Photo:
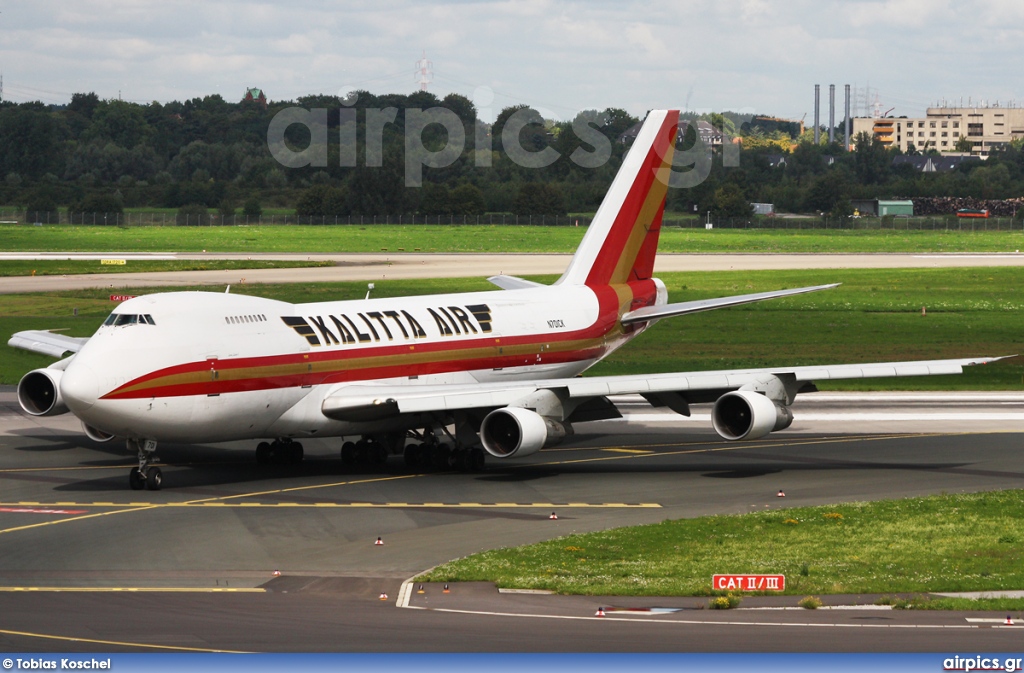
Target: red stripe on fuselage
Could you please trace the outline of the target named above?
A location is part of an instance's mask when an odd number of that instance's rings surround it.
[[[508,337],[499,336],[425,343],[412,341],[369,348],[340,347],[335,349],[267,356],[197,361],[160,369],[137,378],[105,395],[101,399],[132,399],[216,394],[390,378],[474,370],[507,368],[537,364],[561,364],[601,358],[614,348],[623,334],[629,334],[635,330],[620,331],[618,320],[622,313],[642,306],[653,305],[656,295],[655,283],[649,281],[625,285],[632,300],[628,305],[620,305],[620,295],[610,286],[592,288],[599,304],[599,317],[590,327],[572,332],[523,335]],[[239,370],[302,366],[318,364],[321,371],[291,372],[269,376],[255,376],[232,379],[220,379],[211,374],[209,380],[169,383],[167,379],[184,375],[216,372],[217,376]],[[582,340],[581,347],[563,351],[523,352],[505,355],[500,353],[501,349],[565,343]],[[497,350],[497,354],[460,359],[452,356],[480,349]],[[409,363],[409,353],[437,355],[441,357],[423,362]],[[394,363],[368,365],[359,363],[383,358],[396,358]],[[323,365],[339,367],[323,372]],[[354,366],[344,369],[346,361]]]

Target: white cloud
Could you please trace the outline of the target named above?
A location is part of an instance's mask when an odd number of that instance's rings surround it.
[[[299,0],[285,4],[231,0],[160,2],[153,0],[38,0],[6,7],[0,18],[0,65],[9,99],[60,102],[79,90],[143,101],[181,99],[215,93],[239,100],[246,86],[261,86],[272,99],[287,99],[310,93],[335,93],[345,85],[381,93],[414,90],[413,65],[424,49],[435,66],[434,92],[471,94],[478,85],[495,90],[494,112],[506,105],[525,102],[550,109],[563,119],[586,107],[625,107],[637,115],[652,107],[684,104],[707,109],[744,108],[798,118],[812,108],[812,84],[872,84],[887,107],[897,106],[897,114],[915,114],[938,98],[1024,99],[1016,88],[1022,63],[1019,46],[1024,40],[1024,4],[1017,0],[678,0],[626,1],[481,0],[348,2]]]

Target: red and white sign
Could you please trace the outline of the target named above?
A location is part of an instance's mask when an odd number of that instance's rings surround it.
[[[134,295],[110,295],[110,301],[122,302],[137,297]]]
[[[740,591],[744,592],[765,591],[785,591],[785,575],[721,575],[715,574],[713,578],[713,590],[720,591]]]

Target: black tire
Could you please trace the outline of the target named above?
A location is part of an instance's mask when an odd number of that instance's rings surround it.
[[[379,466],[387,463],[388,456],[388,452],[383,444],[378,443],[371,448],[371,455],[374,464]]]
[[[263,465],[271,463],[272,453],[271,445],[266,442],[260,442],[257,447],[255,455],[257,463]]]
[[[147,490],[156,491],[161,489],[162,483],[162,471],[157,467],[149,467],[146,473],[145,486]]]
[[[343,443],[341,451],[341,459],[344,466],[353,466],[356,461],[356,444],[350,441]]]
[[[467,459],[467,469],[471,472],[480,472],[484,470],[486,462],[485,458],[485,454],[483,450],[478,448],[474,448],[468,452]]]
[[[304,457],[304,450],[302,444],[298,442],[293,442],[287,446],[287,452],[288,462],[292,464],[297,464],[301,463]]]
[[[135,467],[131,469],[129,476],[129,485],[132,490],[140,490],[144,489],[146,485],[146,481],[142,475],[138,467]]]
[[[361,466],[367,464],[369,461],[369,457],[371,453],[371,446],[369,442],[364,439],[362,439],[356,442],[355,447],[356,464]]]
[[[444,470],[449,469],[450,465],[451,449],[448,444],[442,443],[433,447],[433,463],[434,467],[440,470]]]

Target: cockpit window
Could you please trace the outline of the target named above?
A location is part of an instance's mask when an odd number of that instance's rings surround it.
[[[148,314],[138,315],[140,314],[122,314],[112,313],[103,323],[104,326],[121,326],[139,324],[143,324],[156,325],[152,316]]]

